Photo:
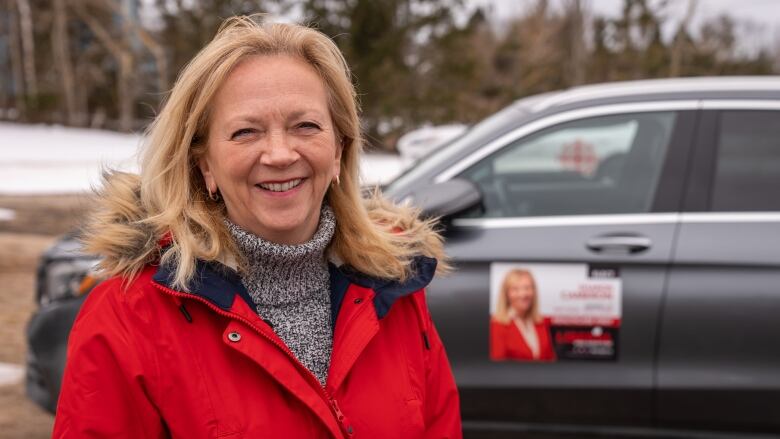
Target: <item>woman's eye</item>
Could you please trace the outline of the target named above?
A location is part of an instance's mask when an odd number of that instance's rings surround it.
[[[231,138],[232,139],[233,139],[250,134],[254,133],[255,131],[254,129],[248,128],[244,128],[236,131],[232,133]]]
[[[313,122],[303,122],[297,125],[297,127],[301,129],[308,130],[319,130],[321,127],[317,124]]]

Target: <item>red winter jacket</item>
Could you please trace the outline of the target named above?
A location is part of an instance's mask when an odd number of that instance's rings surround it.
[[[59,438],[327,438],[461,438],[458,395],[442,344],[428,314],[422,290],[434,274],[435,259],[417,258],[417,276],[406,283],[379,281],[331,266],[331,296],[334,327],[331,363],[325,387],[299,362],[267,323],[257,315],[250,299],[236,274],[217,263],[198,263],[197,283],[189,293],[169,288],[170,270],[149,265],[124,291],[121,278],[110,279],[91,291],[70,333],[67,363],[52,437]]]

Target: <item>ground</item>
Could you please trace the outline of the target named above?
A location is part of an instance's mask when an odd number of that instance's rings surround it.
[[[0,316],[0,362],[23,365],[25,356],[25,341],[24,332],[27,321],[36,308],[34,300],[34,281],[36,264],[41,253],[63,233],[79,225],[89,205],[89,198],[81,195],[65,195],[61,196],[0,196],[0,208],[10,209],[15,212],[15,218],[9,221],[0,221]],[[10,385],[0,386],[0,439],[41,439],[50,437],[54,418],[24,396],[23,382]]]

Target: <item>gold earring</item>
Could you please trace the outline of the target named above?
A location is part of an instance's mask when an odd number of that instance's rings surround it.
[[[336,175],[335,177],[335,181],[332,181],[332,185],[333,187],[335,182],[335,186],[339,186],[340,184],[340,179],[339,175]]]
[[[220,200],[220,196],[217,188],[214,192],[213,194],[212,191],[207,185],[207,189],[208,195],[211,200],[216,202]]]

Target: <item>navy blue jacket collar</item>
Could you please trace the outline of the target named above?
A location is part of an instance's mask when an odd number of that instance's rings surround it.
[[[378,318],[384,318],[395,301],[402,297],[415,292],[428,285],[434,276],[437,264],[437,259],[421,256],[417,256],[412,260],[411,265],[412,276],[402,282],[395,280],[382,279],[370,277],[346,267],[340,270],[352,283],[371,289],[375,292],[374,303]],[[331,281],[331,288],[333,288],[334,282],[332,276]]]
[[[254,310],[253,302],[236,271],[220,263],[213,261],[204,261],[198,260],[196,265],[195,274],[188,292],[206,299],[222,309],[227,310],[231,308],[236,296],[242,297]],[[173,286],[174,268],[171,264],[164,265],[160,264],[152,279],[159,284],[171,289],[176,290]]]
[[[375,291],[374,304],[379,319],[384,318],[395,301],[428,285],[434,276],[437,263],[436,259],[418,255],[412,262],[412,276],[403,282],[392,280],[374,278],[358,272],[348,267],[338,267],[329,263],[332,323],[334,324],[350,282]],[[197,261],[195,275],[189,293],[205,298],[223,310],[229,310],[237,296],[244,300],[251,309],[256,309],[256,306],[243,285],[239,275],[233,269],[214,261]],[[171,265],[160,265],[153,277],[154,281],[173,290],[172,283],[174,271]]]

